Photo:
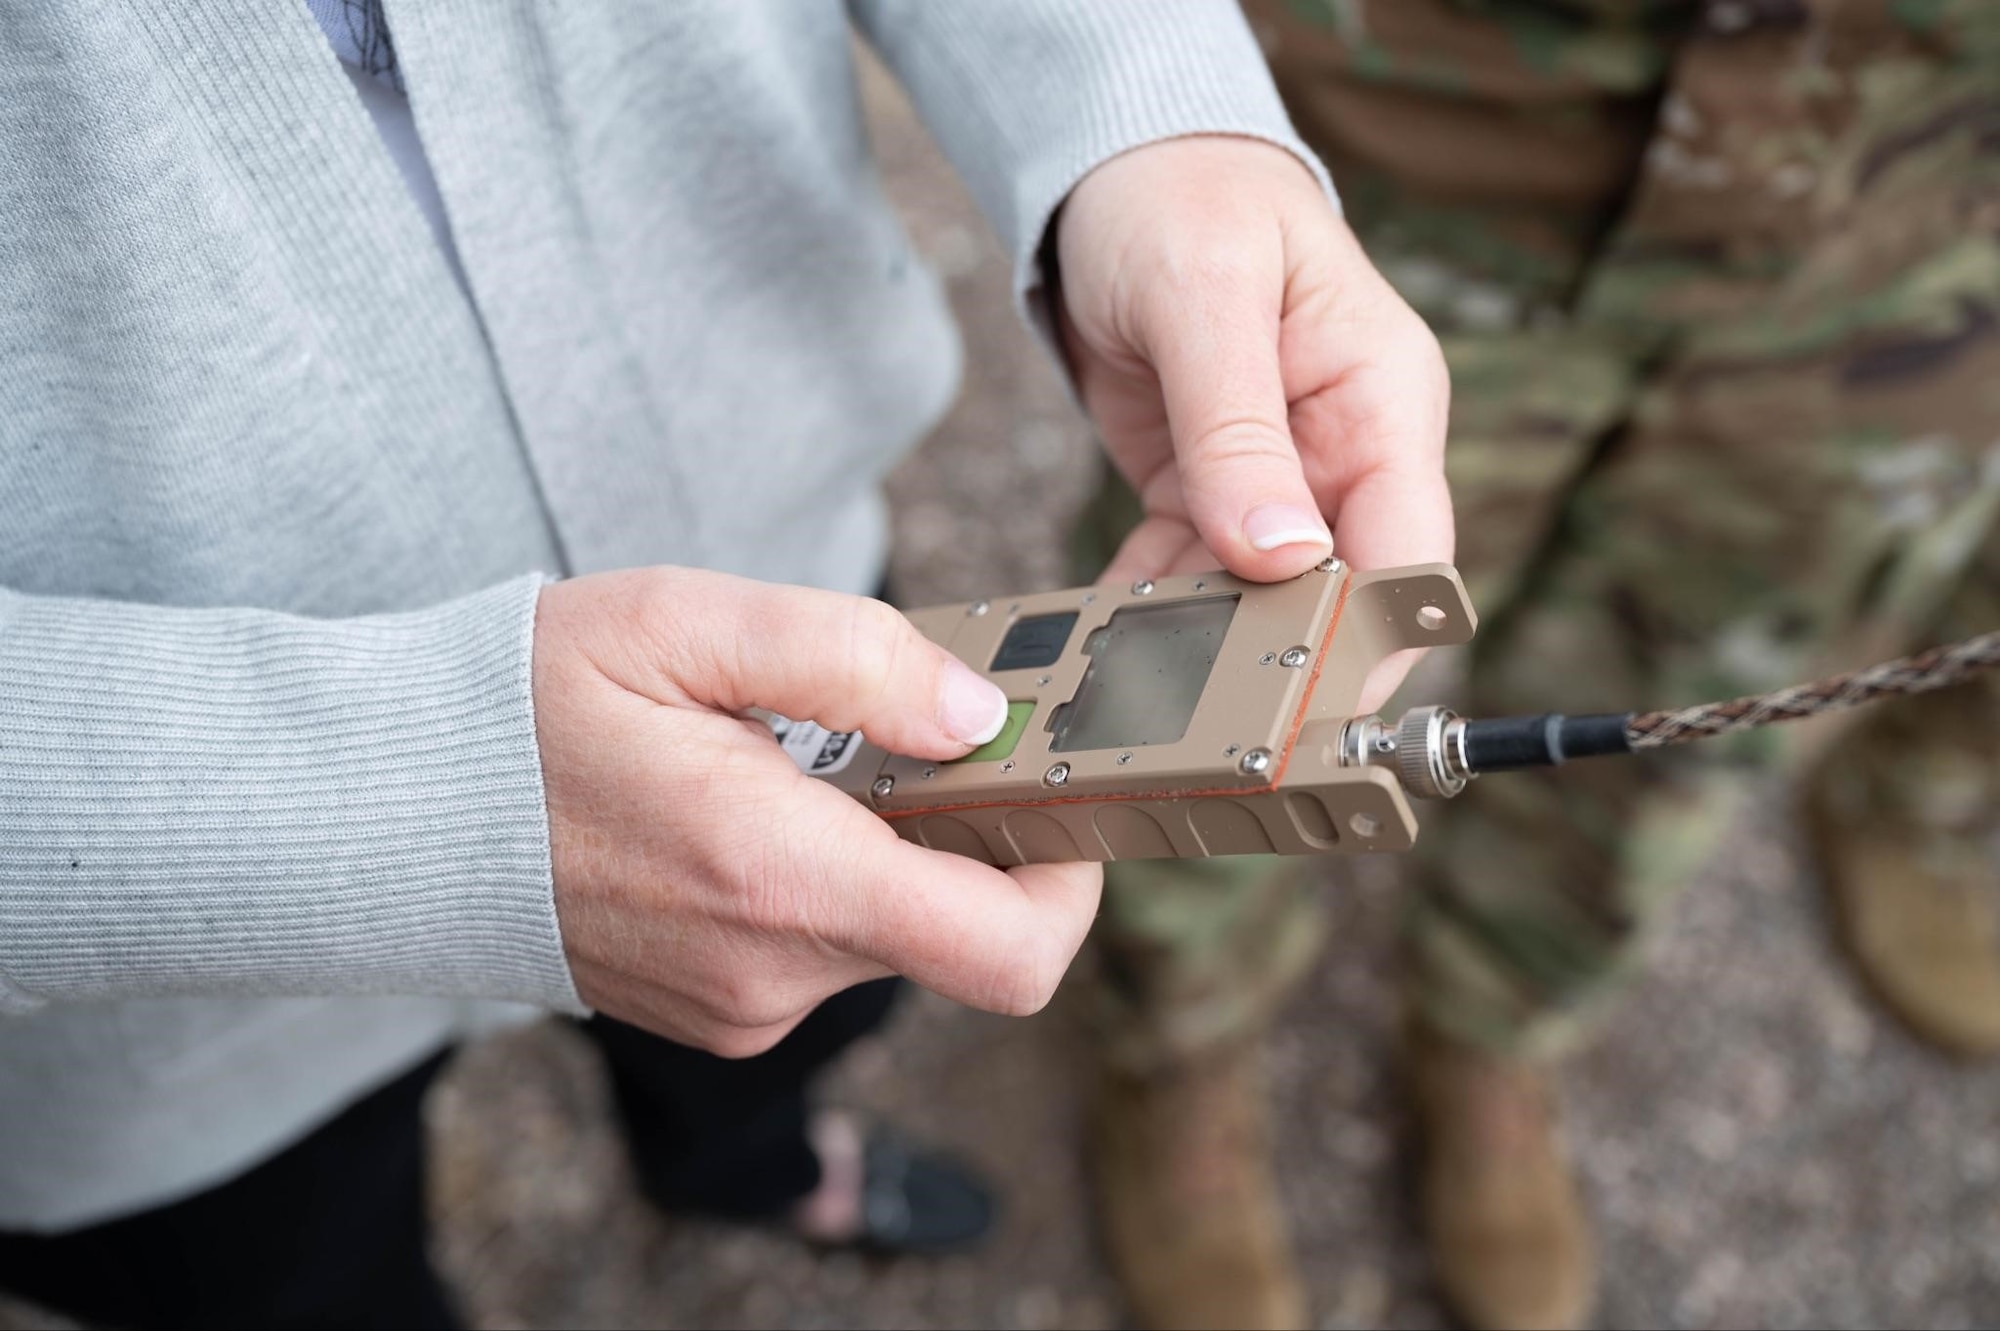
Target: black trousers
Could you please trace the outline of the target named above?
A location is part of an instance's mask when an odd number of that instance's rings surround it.
[[[58,1236],[0,1232],[0,1288],[88,1322],[147,1327],[450,1327],[458,1325],[451,1301],[427,1259],[421,1098],[449,1056],[441,1054],[366,1097],[297,1144],[227,1183],[174,1204]],[[808,1081],[840,1050],[884,1021],[900,982],[884,980],[856,987],[827,1001],[778,1046],[754,1059],[727,1061],[598,1016],[580,1027],[603,1050],[640,1185],[663,1208],[748,1219],[778,1215],[818,1185],[820,1169],[806,1137]]]

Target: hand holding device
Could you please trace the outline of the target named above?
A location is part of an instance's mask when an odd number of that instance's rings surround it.
[[[1268,582],[1298,576],[1335,551],[1362,570],[1449,561],[1453,551],[1451,506],[1442,466],[1449,381],[1434,336],[1374,268],[1315,180],[1287,150],[1243,137],[1196,136],[1150,144],[1103,163],[1074,188],[1058,220],[1059,306],[1071,369],[1113,461],[1141,497],[1146,516],[1113,559],[1107,585],[1223,567],[1246,580]],[[1366,711],[1385,700],[1413,658],[1403,654],[1379,668],[1361,700]]]
[[[537,608],[533,692],[550,827],[556,911],[579,994],[597,1010],[732,1057],[767,1049],[830,993],[892,971],[977,1008],[1020,1014],[1045,1004],[1095,915],[1101,876],[1095,865],[1040,865],[1005,871],[910,844],[836,787],[807,778],[746,712],[755,706],[818,719],[900,752],[939,762],[963,755],[1001,728],[1005,698],[884,603],[692,570],[659,568],[586,576],[546,587]]]

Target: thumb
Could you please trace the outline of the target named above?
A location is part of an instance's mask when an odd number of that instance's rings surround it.
[[[1161,388],[1188,514],[1206,545],[1232,573],[1262,582],[1299,575],[1333,550],[1332,536],[1306,481],[1290,427],[1278,351],[1283,280],[1281,255],[1274,253],[1257,266],[1221,264],[1222,271],[1153,302],[1144,341]]]
[[[890,751],[918,757],[952,758],[995,737],[1006,722],[1007,703],[1003,692],[919,632],[903,615],[879,600],[690,570],[662,571],[665,587],[655,593],[661,631],[648,639],[663,650],[646,667],[655,686],[705,707],[733,713],[759,707],[842,731],[857,730]]]

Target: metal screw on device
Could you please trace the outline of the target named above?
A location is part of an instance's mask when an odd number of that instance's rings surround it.
[[[1133,584],[1131,590],[1133,594],[1142,596],[1151,594],[1155,589],[1155,583],[1148,579],[1140,579]]]
[[[1343,566],[1342,561],[1337,557],[1329,557],[1316,565],[1319,571],[1327,573],[1334,573],[1340,571]]]
[[[1280,664],[1289,668],[1297,668],[1303,666],[1309,657],[1308,651],[1303,647],[1294,647],[1285,651],[1280,658]]]
[[[1271,751],[1261,748],[1255,748],[1244,754],[1239,763],[1239,769],[1244,775],[1257,776],[1262,775],[1270,769],[1272,760]]]
[[[881,776],[871,785],[871,795],[878,800],[887,798],[893,794],[896,782],[893,776]]]
[[[968,614],[975,617],[987,614],[990,609],[990,603],[983,600],[974,603],[968,610]]]
[[[1051,767],[1044,775],[1044,783],[1052,787],[1061,787],[1066,785],[1069,779],[1071,770],[1069,764],[1065,762],[1059,762]]]

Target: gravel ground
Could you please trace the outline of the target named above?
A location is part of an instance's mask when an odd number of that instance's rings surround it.
[[[1819,896],[1771,787],[1747,802],[1738,834],[1680,903],[1648,976],[1566,1081],[1567,1131],[1602,1231],[1604,1327],[2000,1325],[2000,1069],[1962,1070],[1916,1046],[1868,1005],[1830,948]],[[932,1263],[819,1256],[769,1233],[658,1217],[630,1189],[598,1067],[576,1037],[550,1024],[479,1045],[458,1058],[436,1095],[438,1253],[478,1326],[1118,1326],[1122,1312],[1101,1265],[1077,1158],[1082,1060],[1063,1006],[1026,1022],[989,1018],[919,994],[884,1037],[848,1058],[829,1089],[836,1100],[884,1113],[977,1161],[1007,1184],[1008,1213],[996,1243],[979,1256]],[[1006,263],[936,154],[877,77],[868,84],[891,186],[924,250],[947,275],[967,331],[968,393],[939,434],[896,478],[899,593],[911,604],[1061,585],[1065,523],[1092,483],[1088,431],[1008,311]],[[1398,864],[1376,858],[1328,866],[1338,923],[1331,952],[1269,1043],[1286,1195],[1316,1318],[1326,1325],[1444,1325],[1408,1202],[1407,1126],[1390,1069]],[[0,1330],[61,1325],[29,1308],[0,1306]]]

